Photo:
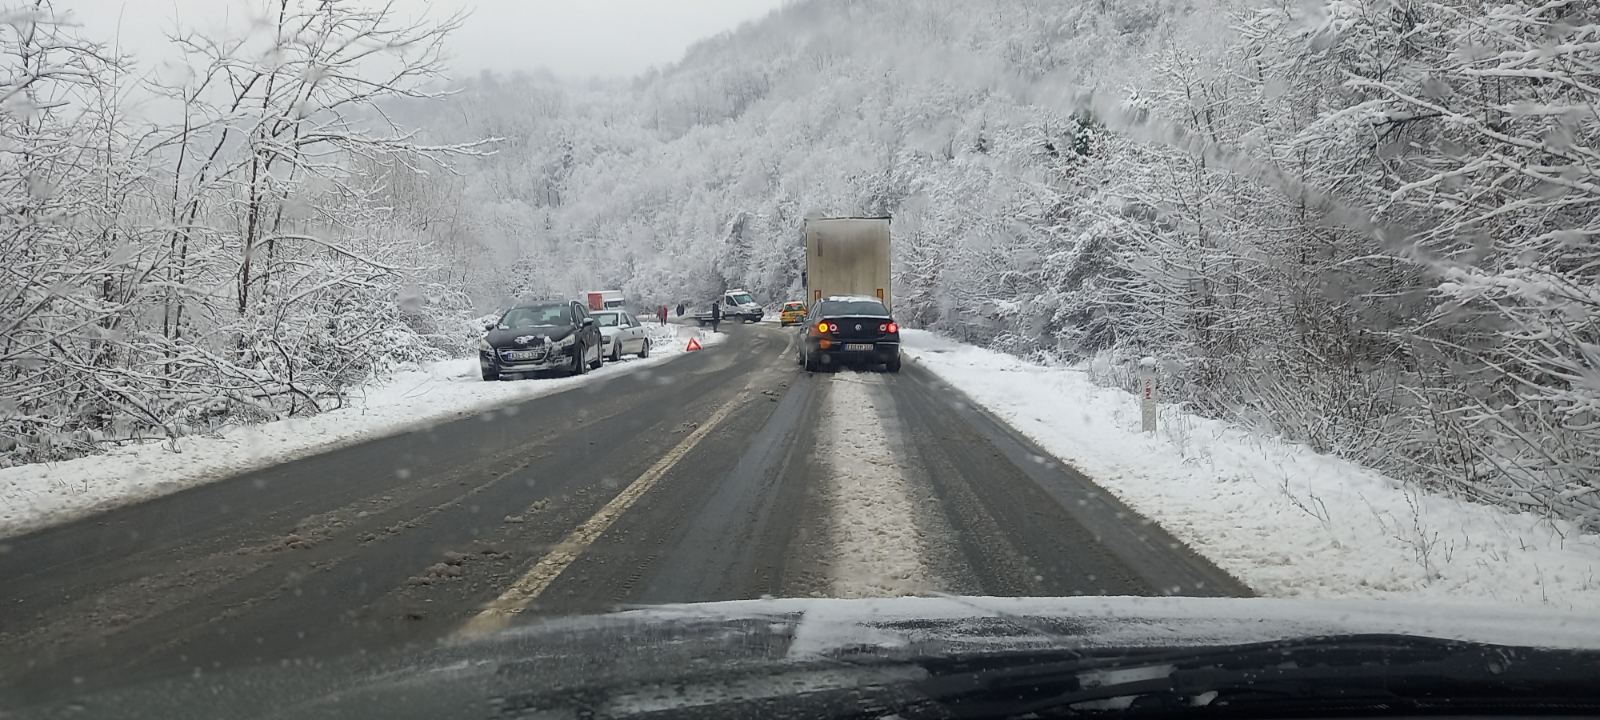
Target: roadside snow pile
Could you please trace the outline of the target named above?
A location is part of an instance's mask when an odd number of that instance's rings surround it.
[[[352,393],[347,406],[315,416],[236,428],[220,435],[183,437],[173,445],[164,441],[121,446],[98,455],[56,463],[25,465],[0,469],[0,538],[124,504],[162,495],[246,472],[446,419],[472,414],[501,405],[550,394],[612,375],[656,366],[683,353],[691,336],[707,347],[723,342],[726,336],[679,325],[648,325],[653,347],[649,359],[629,357],[580,377],[482,382],[476,357],[458,358],[395,374],[383,381]]]
[[[1600,536],[1582,534],[1571,525],[1420,492],[1369,469],[1229,425],[1163,408],[1155,435],[1142,434],[1140,408],[1135,395],[1094,385],[1082,371],[1030,364],[1011,356],[962,344],[922,331],[906,330],[903,335],[908,356],[1165,528],[1264,596],[1333,598],[1402,596],[1452,602],[1527,603],[1590,612],[1600,610]]]

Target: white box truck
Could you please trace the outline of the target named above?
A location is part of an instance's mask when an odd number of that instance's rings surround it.
[[[808,305],[813,305],[823,298],[831,296],[865,296],[879,298],[888,309],[893,310],[890,270],[891,257],[889,217],[808,218],[803,226],[807,251],[804,278]]]

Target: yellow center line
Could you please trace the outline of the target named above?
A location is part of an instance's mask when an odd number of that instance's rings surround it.
[[[677,463],[723,421],[748,394],[747,388],[723,405],[681,442],[661,458],[590,518],[576,528],[526,573],[462,627],[456,634],[461,637],[476,637],[504,628],[515,615],[524,611],[626,511],[633,505]]]

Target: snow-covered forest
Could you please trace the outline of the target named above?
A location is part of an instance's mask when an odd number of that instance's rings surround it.
[[[429,236],[427,223],[395,211],[388,198],[394,186],[478,152],[482,144],[430,145],[384,120],[380,104],[402,98],[419,100],[439,94],[442,44],[457,18],[412,22],[353,3],[278,2],[228,36],[178,31],[170,39],[179,61],[145,66],[97,38],[85,37],[63,1],[0,4],[0,436],[6,465],[87,454],[105,442],[168,437],[325,409],[338,403],[340,391],[395,363],[460,351],[470,336],[444,319],[471,311],[451,266],[463,262],[461,252]]]
[[[894,215],[897,313],[904,321],[1011,352],[1085,364],[1106,382],[1129,382],[1129,358],[1161,357],[1166,397],[1363,462],[1404,480],[1489,503],[1600,524],[1600,7],[1581,0],[1484,4],[1465,0],[808,0],[693,47],[681,62],[626,82],[567,82],[537,73],[446,78],[438,57],[453,20],[411,25],[349,3],[288,1],[283,12],[230,38],[178,36],[188,64],[148,68],[82,36],[44,2],[0,9],[0,388],[7,464],[82,454],[109,440],[168,436],[329,407],[343,391],[394,364],[465,350],[472,317],[517,296],[619,286],[640,304],[701,303],[733,284],[772,302],[798,295],[801,220],[810,213]],[[149,122],[123,112],[131,96],[159,96],[172,118]]]

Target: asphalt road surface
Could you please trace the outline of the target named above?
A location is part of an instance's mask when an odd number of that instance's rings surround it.
[[[808,375],[795,365],[793,331],[724,323],[729,341],[655,367],[603,378],[579,388],[267,469],[28,535],[0,540],[0,708],[161,677],[401,649],[565,614],[601,612],[641,604],[778,597],[854,597],[930,593],[997,596],[1246,594],[1242,585],[970,403],[961,394],[910,362],[900,374],[852,370]]]

